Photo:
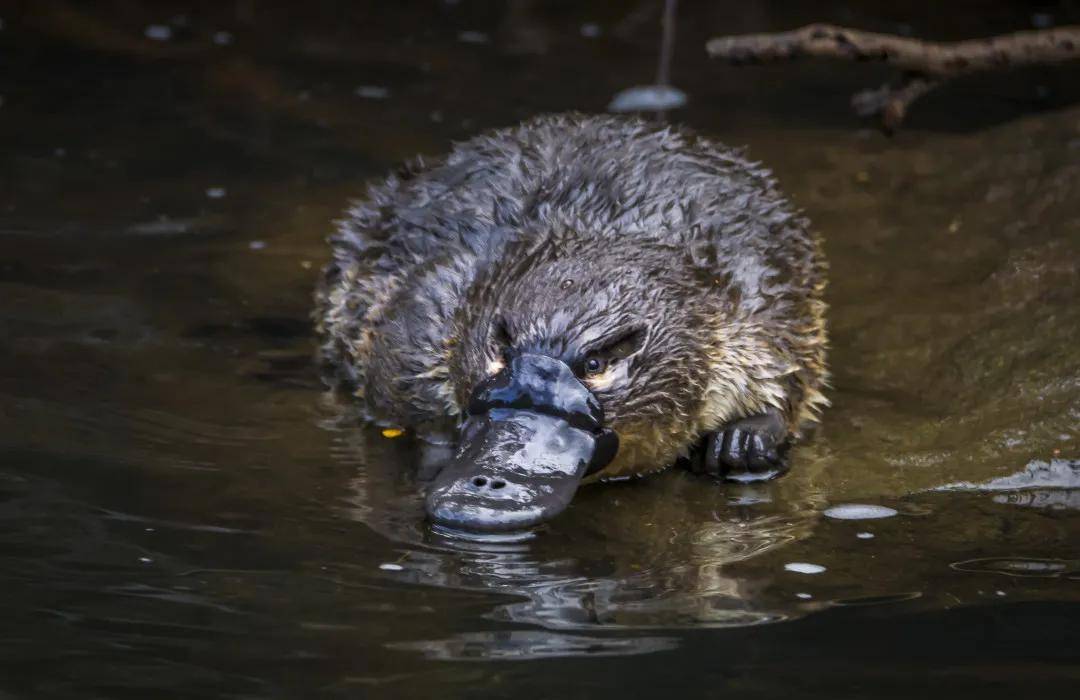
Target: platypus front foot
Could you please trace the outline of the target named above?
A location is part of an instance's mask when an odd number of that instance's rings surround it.
[[[692,470],[729,481],[747,482],[768,480],[783,474],[787,469],[785,457],[788,445],[787,423],[779,411],[770,410],[765,413],[732,421],[717,431],[707,434],[703,439],[698,452],[691,461]]]

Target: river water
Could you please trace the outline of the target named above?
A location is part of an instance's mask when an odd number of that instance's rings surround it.
[[[826,64],[731,68],[708,63],[701,46],[710,34],[784,29],[817,19],[930,37],[955,38],[1078,20],[1074,5],[962,4],[950,19],[933,2],[897,9],[888,4],[682,3],[672,80],[689,94],[689,106],[668,116],[749,151],[771,168],[824,235],[831,268],[832,405],[816,438],[795,450],[790,475],[759,486],[718,485],[676,470],[631,483],[585,487],[567,513],[526,542],[461,542],[435,534],[423,523],[414,444],[384,438],[323,391],[312,362],[311,294],[334,218],[365,183],[416,152],[434,154],[477,131],[550,110],[602,111],[616,91],[653,79],[659,3],[373,2],[82,3],[43,0],[0,7],[0,698],[617,697],[677,692],[692,697],[1028,697],[1073,692],[1080,675],[1080,77],[1075,66],[961,81],[915,105],[907,128],[888,138],[848,114],[847,96],[888,76],[877,67]]]

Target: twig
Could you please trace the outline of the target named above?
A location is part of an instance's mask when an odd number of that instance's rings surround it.
[[[674,49],[675,33],[675,20],[677,0],[666,0],[662,22],[662,32],[657,79],[657,85],[666,85],[670,84],[671,63]]]
[[[1080,58],[1080,26],[1069,26],[1043,30],[1020,32],[994,37],[956,42],[932,42],[823,24],[814,24],[788,32],[722,37],[710,39],[705,47],[709,55],[736,65],[784,61],[805,57],[819,57],[880,63],[900,69],[904,74],[899,82],[859,93],[852,98],[852,107],[862,116],[880,115],[884,128],[891,130],[902,122],[912,102],[949,79],[972,73],[1022,66],[1055,64]]]

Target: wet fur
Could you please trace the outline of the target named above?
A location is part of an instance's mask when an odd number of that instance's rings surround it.
[[[542,117],[459,144],[444,159],[415,161],[374,186],[348,211],[331,240],[333,255],[318,290],[316,315],[324,369],[331,383],[360,397],[371,418],[381,424],[410,427],[432,441],[451,437],[472,387],[500,365],[505,346],[560,356],[572,366],[591,349],[635,328],[643,331],[641,349],[592,384],[622,442],[619,455],[602,477],[648,473],[669,465],[705,433],[772,405],[784,412],[793,435],[816,420],[825,399],[824,258],[806,220],[781,196],[770,173],[739,153],[684,130],[623,118],[572,114]]]

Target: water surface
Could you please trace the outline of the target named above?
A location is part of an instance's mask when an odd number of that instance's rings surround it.
[[[885,78],[875,67],[819,65],[734,69],[708,64],[700,47],[711,32],[780,30],[814,18],[949,39],[1031,26],[1027,5],[984,4],[977,18],[944,19],[929,3],[901,13],[884,3],[829,3],[810,11],[683,2],[673,79],[691,101],[672,115],[765,161],[824,235],[831,264],[832,406],[816,439],[796,450],[791,474],[763,486],[720,485],[676,471],[630,483],[583,489],[568,512],[530,541],[463,542],[430,531],[422,520],[414,445],[363,427],[348,407],[325,395],[311,363],[310,296],[335,215],[373,178],[414,153],[439,153],[454,140],[546,110],[601,111],[617,90],[652,79],[657,16],[650,3],[304,3],[82,3],[0,3],[0,183],[0,672],[0,697],[600,697],[676,690],[694,696],[1023,697],[1073,691],[1080,676],[1080,553],[1080,77],[1074,67],[965,81],[915,106],[908,128],[890,140],[847,114],[847,94]],[[1056,23],[1076,22],[1075,9],[1047,8]]]

